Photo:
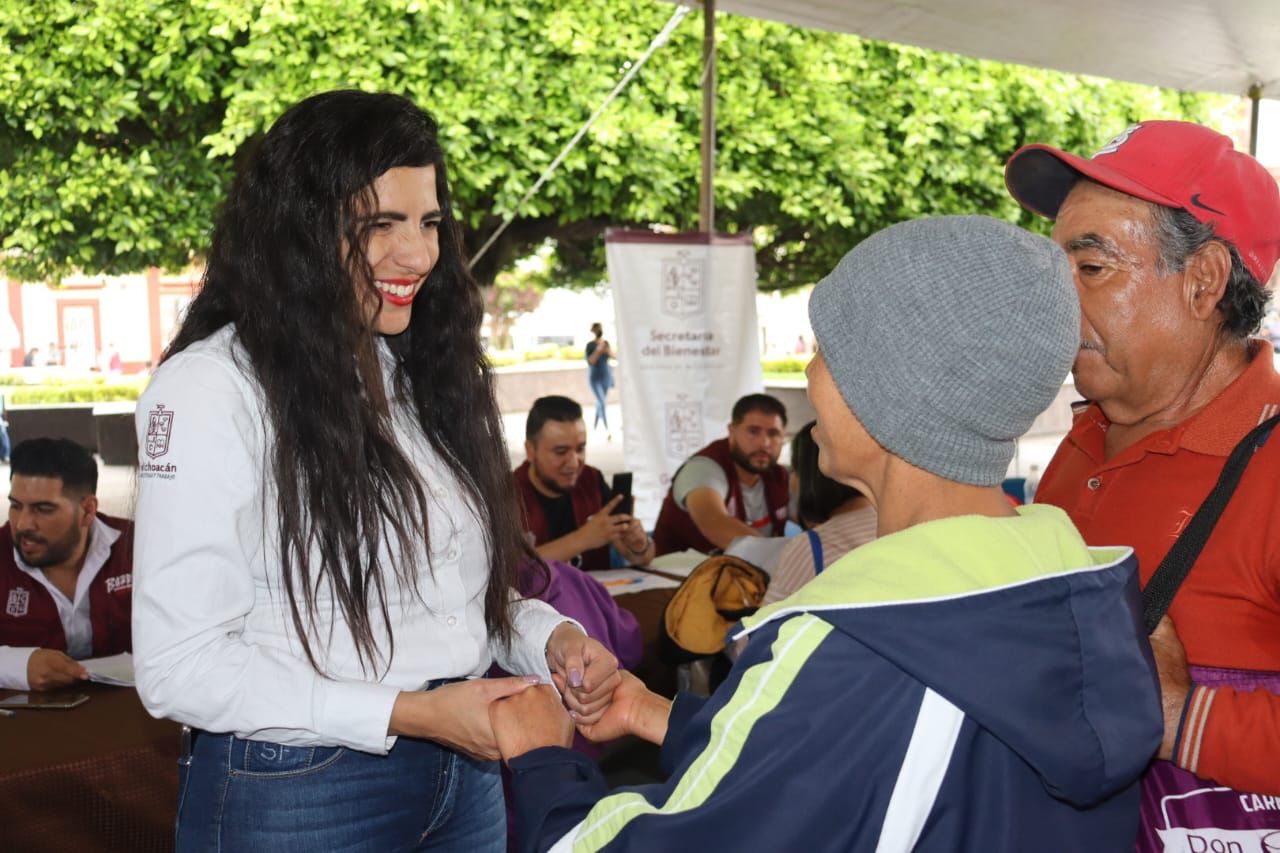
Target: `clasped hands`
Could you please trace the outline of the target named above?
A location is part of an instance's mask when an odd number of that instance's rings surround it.
[[[506,760],[540,746],[558,745],[567,747],[572,744],[575,725],[588,736],[598,728],[609,729],[617,712],[609,714],[626,673],[617,670],[616,659],[597,643],[592,647],[580,641],[587,639],[572,625],[564,623],[553,632],[547,646],[547,662],[555,685],[538,684],[491,702],[488,707],[489,722],[502,758]],[[596,738],[603,740],[620,735],[606,734]]]
[[[490,707],[504,698],[541,690],[554,691],[537,676],[514,676],[503,678],[475,679],[448,685],[429,691],[401,691],[392,709],[388,733],[429,739],[478,758],[495,759],[499,757],[499,744],[490,721]],[[565,622],[555,628],[547,642],[546,659],[553,678],[563,693],[563,700],[576,720],[585,725],[596,724],[604,714],[619,682],[616,658],[599,642],[588,637],[573,623]],[[570,720],[562,707],[559,714]]]
[[[575,730],[592,742],[604,742],[628,735],[634,735],[660,745],[665,737],[671,702],[648,690],[638,678],[626,671],[619,671],[616,686],[606,707],[599,715],[589,718],[566,711],[561,699],[550,685],[539,685],[492,703],[489,707],[490,722],[503,760],[507,761],[535,749],[548,746],[571,747]],[[553,676],[559,686],[559,676]]]

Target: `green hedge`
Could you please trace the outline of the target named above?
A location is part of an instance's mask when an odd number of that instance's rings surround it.
[[[51,375],[42,375],[32,368],[30,372],[16,372],[0,373],[0,387],[37,387],[54,386],[54,387],[103,385],[109,382],[120,383],[120,377],[101,374],[94,375],[76,374],[67,376]]]
[[[139,384],[93,382],[75,385],[69,384],[32,386],[9,391],[5,396],[8,405],[32,405],[66,403],[90,403],[124,401],[137,401],[143,387]]]
[[[775,359],[764,359],[761,363],[764,373],[774,373],[797,374],[803,373],[812,356],[795,357],[789,356]]]
[[[522,354],[510,351],[489,351],[486,355],[491,366],[497,368],[522,363],[524,359]]]
[[[557,346],[553,344],[547,344],[527,351],[491,350],[487,353],[488,362],[494,367],[503,367],[535,361],[559,360],[569,362],[582,362],[586,356],[582,349],[571,346]]]
[[[554,344],[544,344],[531,349],[524,351],[523,356],[526,361],[534,361],[553,360],[561,358],[561,346]]]

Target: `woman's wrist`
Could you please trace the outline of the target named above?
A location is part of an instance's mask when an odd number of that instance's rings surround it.
[[[387,735],[392,736],[407,736],[431,740],[434,733],[429,728],[434,715],[428,710],[432,702],[432,694],[428,691],[405,691],[399,693],[394,703],[389,721]]]
[[[575,632],[582,633],[581,629],[572,621],[565,620],[557,624],[550,633],[544,646],[544,657],[548,658],[548,664],[551,655],[553,643],[556,642],[557,635],[567,628]]]

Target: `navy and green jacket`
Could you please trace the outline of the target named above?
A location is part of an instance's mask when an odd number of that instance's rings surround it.
[[[1159,745],[1163,728],[1158,683],[1141,620],[1135,560],[1130,549],[1089,549],[1060,509],[1033,505],[1014,518],[956,517],[919,525],[856,549],[796,593],[743,622],[751,639],[728,679],[709,700],[677,698],[662,751],[669,781],[611,793],[592,762],[569,749],[541,748],[513,760],[517,833],[524,851],[907,851],[1132,851],[1138,823],[1137,778]]]

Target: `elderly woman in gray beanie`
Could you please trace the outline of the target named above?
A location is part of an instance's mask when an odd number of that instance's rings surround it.
[[[597,771],[570,749],[541,749],[572,733],[553,696],[532,690],[492,707],[495,734],[516,778],[518,833],[529,849],[545,850],[554,842],[590,850],[1132,851],[1138,818],[1137,777],[1160,743],[1163,719],[1149,648],[1140,628],[1136,567],[1130,548],[1089,549],[1061,510],[1037,505],[1013,509],[999,490],[1017,439],[1054,398],[1078,347],[1078,308],[1067,258],[1052,242],[991,218],[973,216],[930,219],[896,225],[860,243],[815,290],[809,308],[820,350],[808,372],[822,471],[863,491],[878,509],[879,539],[848,554],[790,597],[743,621],[748,645],[718,692],[705,701],[683,696],[671,704],[626,675],[602,721],[578,729],[594,740],[632,733],[661,744],[670,780],[610,795]]]

